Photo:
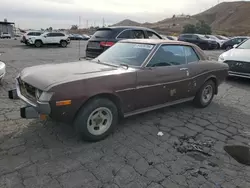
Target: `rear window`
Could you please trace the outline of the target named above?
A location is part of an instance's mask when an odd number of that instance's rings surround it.
[[[97,38],[109,38],[111,36],[112,32],[112,30],[110,29],[99,29],[101,30],[97,30],[92,37]]]

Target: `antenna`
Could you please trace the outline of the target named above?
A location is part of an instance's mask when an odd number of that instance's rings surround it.
[[[80,45],[81,47],[80,42],[82,40],[77,40],[79,41],[78,45],[79,43],[78,49],[79,49],[78,53],[79,57],[79,60],[81,60],[80,53]],[[79,16],[79,24],[78,29],[80,29],[81,16]]]

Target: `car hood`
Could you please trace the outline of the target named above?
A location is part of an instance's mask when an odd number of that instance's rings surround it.
[[[250,49],[242,49],[232,48],[234,49],[230,49],[229,51],[223,53],[222,55],[225,61],[226,60],[241,61],[250,62]]]
[[[65,83],[78,80],[85,79],[89,78],[103,75],[108,73],[119,69],[116,67],[111,66],[97,63],[89,61],[76,61],[78,62],[74,62],[55,64],[49,64],[34,66],[23,69],[23,70],[20,74],[20,78],[25,82],[35,87],[44,91],[50,90],[49,89],[49,88],[58,84]]]

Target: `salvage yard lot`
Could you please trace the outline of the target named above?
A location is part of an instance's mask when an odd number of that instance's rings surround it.
[[[220,86],[218,94],[210,106],[204,109],[196,109],[189,103],[179,105],[132,117],[122,121],[114,133],[106,139],[97,143],[87,143],[80,140],[70,126],[52,122],[42,122],[38,120],[26,120],[20,119],[19,110],[23,102],[9,100],[6,92],[14,87],[14,79],[22,69],[29,66],[50,63],[58,63],[78,60],[79,54],[78,42],[73,42],[66,48],[51,47],[35,48],[25,46],[17,40],[0,40],[0,60],[5,62],[7,66],[7,74],[0,88],[0,187],[28,187],[54,187],[81,187],[90,188],[101,187],[105,188],[128,187],[135,188],[140,187],[159,188],[163,187],[172,188],[194,188],[198,187],[207,188],[250,188],[250,168],[240,164],[226,154],[222,147],[226,144],[239,144],[246,145],[250,143],[249,137],[250,127],[250,81],[246,79],[230,79]],[[212,59],[216,59],[223,51],[205,51]],[[200,146],[204,153],[194,151],[187,151],[187,147],[194,146]],[[81,41],[80,56],[84,57],[85,42]],[[161,131],[164,136],[156,136]]]

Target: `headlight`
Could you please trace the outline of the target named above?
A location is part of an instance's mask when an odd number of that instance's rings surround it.
[[[225,60],[223,56],[221,54],[218,59],[219,62],[223,62]]]
[[[46,102],[50,101],[50,100],[54,93],[50,92],[41,92],[39,96],[38,100],[42,102]]]

